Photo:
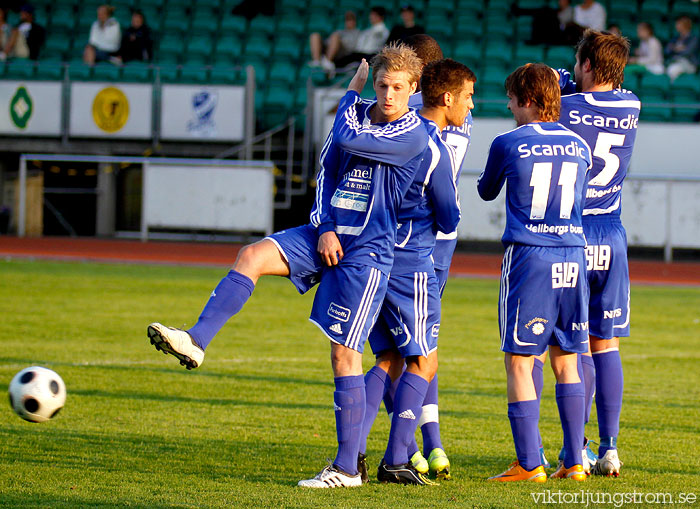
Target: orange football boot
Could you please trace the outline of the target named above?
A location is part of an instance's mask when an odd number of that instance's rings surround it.
[[[568,469],[564,467],[564,463],[560,461],[558,468],[554,473],[550,475],[550,478],[571,479],[577,481],[584,481],[587,479],[587,475],[584,470],[582,465],[578,464],[574,465]]]
[[[542,465],[541,465],[530,471],[525,470],[524,468],[520,466],[517,460],[510,465],[508,470],[500,474],[486,479],[489,481],[498,481],[502,482],[515,481],[528,481],[542,483],[546,482],[547,479],[545,471]]]

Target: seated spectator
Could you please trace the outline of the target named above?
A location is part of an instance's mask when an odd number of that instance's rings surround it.
[[[545,7],[537,8],[521,8],[515,2],[511,9],[512,14],[516,16],[532,16],[531,38],[525,43],[533,45],[547,44],[545,45],[575,44],[580,38],[580,29],[577,28],[575,33],[569,39],[567,30],[569,30],[573,23],[573,9],[570,0],[559,0],[558,4],[558,8]]]
[[[574,23],[584,28],[591,28],[598,31],[604,30],[606,26],[606,10],[602,5],[594,0],[583,0],[582,4],[575,7],[574,10]]]
[[[665,51],[667,62],[667,67],[666,71],[672,82],[680,75],[686,73],[691,74],[697,71],[699,45],[697,36],[692,33],[692,20],[687,16],[681,16],[676,20],[675,27],[678,35],[671,39],[667,45]]]
[[[100,5],[97,10],[97,20],[92,23],[89,37],[89,41],[84,50],[83,61],[87,64],[92,65],[96,62],[104,61],[108,61],[117,55],[120,48],[121,38],[121,31],[118,21],[112,17],[115,9],[112,5]]]
[[[389,35],[389,31],[384,22],[386,11],[383,7],[376,6],[371,8],[369,15],[370,27],[360,32],[355,52],[337,60],[337,67],[344,67],[354,63],[358,63],[364,58],[369,60],[373,56],[380,50],[385,43]]]
[[[146,24],[144,14],[139,10],[132,10],[131,26],[123,33],[119,54],[111,61],[118,64],[131,61],[150,61],[152,57],[152,41],[150,28]]]
[[[415,35],[425,33],[424,27],[415,24],[415,12],[413,7],[409,5],[403,5],[400,10],[400,16],[403,23],[393,26],[389,35],[386,44],[394,42],[404,42],[406,38]]]
[[[0,60],[4,60],[9,57],[14,58],[37,60],[39,56],[39,52],[45,41],[45,29],[34,21],[34,7],[28,4],[24,4],[20,10],[20,22],[18,26],[13,29],[0,55]]]
[[[357,19],[355,13],[351,11],[347,11],[344,16],[344,29],[333,32],[325,42],[325,48],[320,34],[317,32],[312,33],[309,38],[312,60],[309,65],[313,67],[317,67],[322,66],[325,70],[329,72],[334,68],[336,59],[342,58],[356,51],[360,32],[357,28]]]
[[[4,49],[9,40],[11,34],[12,28],[7,22],[7,11],[3,6],[0,10],[0,49]]]
[[[640,41],[639,47],[634,51],[634,55],[629,60],[630,65],[628,65],[625,71],[629,71],[633,72],[637,70],[650,72],[654,74],[663,74],[664,70],[663,59],[663,49],[659,40],[655,37],[653,28],[651,24],[647,22],[642,22],[637,25],[637,34]]]

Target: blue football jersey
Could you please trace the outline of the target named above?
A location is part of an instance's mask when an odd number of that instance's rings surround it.
[[[610,215],[621,216],[621,200],[623,183],[628,170],[636,135],[641,105],[640,101],[634,93],[623,89],[601,92],[575,93],[575,83],[571,81],[571,74],[562,69],[558,71],[560,75],[560,85],[562,92],[562,102],[560,123],[580,135],[593,150],[593,165],[589,174],[588,186],[583,215]]]
[[[526,124],[496,137],[491,144],[486,166],[478,181],[478,193],[485,200],[495,200],[506,181],[506,226],[502,240],[505,245],[516,243],[525,245],[558,247],[569,246],[586,246],[582,225],[582,213],[587,171],[591,163],[591,150],[581,137],[556,122]]]
[[[455,149],[456,159],[454,181],[458,185],[461,170],[470,144],[471,131],[473,124],[473,118],[470,110],[468,113],[462,126],[447,126],[442,131],[441,136],[444,141]],[[446,270],[450,266],[452,257],[457,243],[457,232],[455,230],[448,232],[438,231],[437,236],[436,244],[433,255],[434,263],[435,268]],[[409,98],[409,105],[418,109],[422,108],[422,94],[419,92]]]
[[[454,149],[443,141],[438,126],[433,122],[421,117],[425,123],[429,135],[428,150],[402,202],[399,214],[399,229],[396,242],[394,263],[391,274],[399,274],[434,271],[432,255],[434,251],[437,231],[451,231],[455,229],[460,219],[460,204],[455,179],[457,159]]]
[[[316,200],[311,213],[311,223],[318,227],[319,235],[334,229],[344,250],[343,263],[354,263],[372,266],[388,274],[392,266],[400,204],[419,167],[428,143],[428,135],[424,123],[413,109],[394,122],[371,124],[369,113],[376,101],[362,101],[356,92],[348,92],[340,101],[332,129],[323,148],[317,180]]]

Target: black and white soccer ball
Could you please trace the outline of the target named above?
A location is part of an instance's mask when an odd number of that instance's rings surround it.
[[[15,412],[22,418],[28,421],[37,423],[49,420],[56,416],[65,404],[66,392],[64,381],[57,373],[49,369],[37,366],[33,366],[24,369],[17,373],[10,383],[9,390],[10,404]]]

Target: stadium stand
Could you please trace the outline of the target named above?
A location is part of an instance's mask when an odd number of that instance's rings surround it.
[[[307,40],[308,33],[320,31],[324,36],[341,24],[346,9],[356,10],[363,29],[370,5],[383,5],[388,10],[387,25],[395,23],[404,0],[313,0],[277,0],[275,17],[258,16],[249,21],[230,13],[238,0],[114,0],[115,16],[124,27],[128,26],[131,8],[142,9],[155,39],[155,58],[151,64],[136,62],[119,67],[108,64],[87,67],[79,60],[100,0],[35,0],[36,20],[47,29],[47,38],[38,62],[11,61],[0,64],[0,78],[60,80],[66,70],[72,80],[109,80],[147,82],[159,76],[163,82],[202,83],[243,83],[246,78],[241,66],[252,65],[256,71],[256,101],[261,128],[269,128],[289,115],[298,114],[306,101],[306,80],[310,78],[317,87],[331,84],[322,71],[309,69],[306,65],[310,58]],[[408,0],[416,11],[417,22],[441,43],[446,55],[467,63],[478,75],[475,116],[506,116],[503,80],[510,70],[527,61],[543,61],[554,67],[574,68],[574,49],[562,46],[529,46],[524,43],[531,37],[531,20],[526,16],[510,16],[511,0]],[[642,119],[658,121],[697,121],[700,113],[700,75],[684,75],[671,85],[666,77],[645,74],[627,76],[624,85],[637,92],[644,104]],[[695,33],[700,33],[700,3],[689,0],[602,0],[608,12],[608,23],[618,25],[636,47],[636,22],[652,21],[657,35],[664,45],[673,34],[674,19],[680,15],[689,15],[693,21]],[[520,0],[517,5],[528,8],[557,5],[553,0]],[[10,14],[10,23],[16,23],[16,14]]]

